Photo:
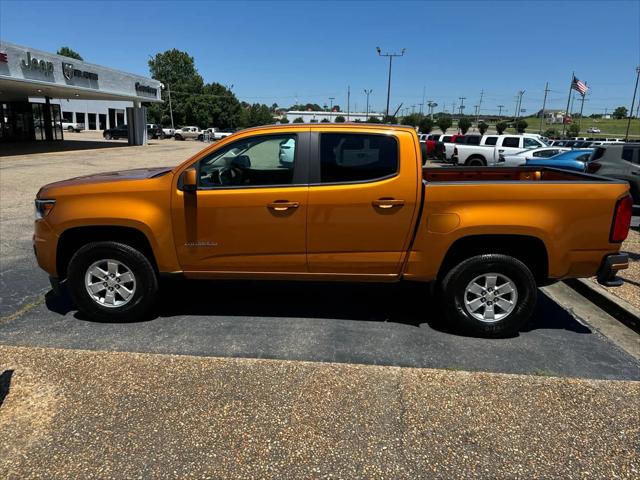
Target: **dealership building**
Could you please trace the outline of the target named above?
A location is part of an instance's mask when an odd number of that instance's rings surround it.
[[[123,124],[128,126],[129,144],[137,145],[146,143],[146,109],[142,103],[161,102],[161,90],[163,86],[159,81],[27,47],[0,40],[0,142],[41,141],[63,140],[64,136],[62,122],[72,122],[84,124],[84,129],[101,130]]]

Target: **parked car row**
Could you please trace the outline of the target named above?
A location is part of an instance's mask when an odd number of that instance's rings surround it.
[[[196,126],[186,126],[175,130],[171,128],[163,127],[158,124],[147,124],[147,135],[149,139],[163,139],[172,137],[176,140],[181,140],[192,139],[202,141],[206,139],[211,140],[219,140],[227,136],[231,135],[234,131],[226,130],[220,130],[216,128],[211,128],[203,130]],[[128,127],[125,123],[103,131],[103,137],[108,140],[128,139]],[[84,128],[84,124],[69,124],[65,122],[62,126],[70,130],[79,131]],[[81,125],[77,128],[75,125]]]

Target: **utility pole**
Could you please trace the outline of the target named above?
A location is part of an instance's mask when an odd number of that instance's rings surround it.
[[[578,124],[580,128],[581,126],[581,122],[582,118],[583,110],[586,94],[583,94],[582,97],[580,113],[579,121]]]
[[[631,117],[633,116],[633,110],[635,102],[637,89],[638,89],[638,82],[640,78],[640,67],[639,65],[636,69],[637,75],[636,81],[634,89],[633,97],[630,111],[629,112],[628,121],[625,138],[625,141],[628,141],[631,121]]]
[[[456,109],[456,105],[455,102],[456,101],[452,102],[452,106],[451,115],[452,122],[453,122],[455,114]]]
[[[369,115],[369,97],[373,90],[371,89],[367,90],[366,88],[364,91],[364,92],[366,96],[366,116],[368,121]]]
[[[545,117],[545,111],[547,95],[549,91],[549,85],[547,81],[546,83],[544,93],[544,97],[541,115],[539,131],[539,134],[543,133],[542,132],[543,125],[543,121]]]
[[[386,111],[385,115],[388,116],[389,114],[390,95],[391,77],[392,65],[392,61],[394,57],[399,57],[404,56],[406,49],[404,48],[402,49],[400,54],[394,53],[382,53],[380,47],[376,47],[376,50],[379,56],[385,57],[389,58],[388,84]]]
[[[480,98],[476,114],[476,126],[479,122],[480,111],[483,99],[484,92],[485,91],[481,90]]]
[[[334,97],[329,97],[330,103],[330,114],[329,118],[332,123],[333,121],[333,108],[332,110],[333,100],[336,98]]]
[[[411,106],[412,110],[412,114],[415,114],[415,107],[416,105],[415,104]]]
[[[347,122],[349,122],[350,118],[350,86],[348,86],[347,99]]]
[[[174,121],[172,111],[172,107],[170,89],[170,85],[171,84],[167,83],[168,93],[169,106],[170,110],[171,126],[172,129],[175,129],[174,125]]]
[[[499,108],[499,112],[498,117],[501,117],[501,112],[504,107],[504,105],[498,105],[497,107]]]
[[[464,100],[467,98],[465,97],[459,97],[459,98],[461,101],[461,103],[459,107],[460,111],[460,116],[462,117],[463,112],[464,108]]]
[[[517,101],[517,108],[515,120],[517,122],[519,118],[520,114],[522,98],[525,92],[524,90],[518,92]]]
[[[423,89],[422,102],[420,105],[420,110],[419,112],[421,116],[423,113],[423,107],[425,103],[426,87],[427,86],[423,86]]]

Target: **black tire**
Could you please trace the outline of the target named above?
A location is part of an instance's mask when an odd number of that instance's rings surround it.
[[[445,276],[440,285],[442,306],[447,320],[454,323],[467,333],[476,336],[492,338],[505,337],[515,335],[531,316],[535,307],[537,298],[537,289],[536,282],[529,268],[519,260],[510,256],[499,254],[485,254],[472,257],[453,267]],[[465,305],[465,295],[469,295],[468,299],[475,299],[465,291],[473,280],[482,275],[494,273],[507,278],[516,286],[517,297],[513,310],[501,319],[491,322],[481,320],[472,315]],[[506,296],[506,300],[514,300],[513,296]],[[484,295],[481,300],[485,304]],[[499,307],[493,308],[498,311]]]
[[[174,139],[180,141],[180,140],[184,140],[182,136],[177,134],[174,137]]]
[[[75,129],[71,126],[70,125],[67,129],[68,132],[73,132],[74,130]]]
[[[111,140],[113,138],[111,133],[107,132],[105,133],[104,133],[103,137],[107,140]]]
[[[134,321],[144,319],[149,315],[155,304],[158,288],[158,282],[156,273],[148,258],[130,245],[109,241],[89,243],[81,248],[73,255],[68,267],[67,281],[70,294],[79,310],[90,318],[98,321],[117,322]],[[125,265],[131,272],[135,278],[136,288],[130,300],[122,306],[106,307],[99,304],[90,296],[85,285],[85,276],[90,266],[96,262],[107,259],[113,259]]]
[[[479,157],[473,157],[469,159],[468,159],[465,165],[470,166],[487,166],[486,162],[483,158]]]

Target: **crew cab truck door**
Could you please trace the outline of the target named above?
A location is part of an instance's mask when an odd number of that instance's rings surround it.
[[[309,272],[327,274],[396,275],[400,273],[401,265],[411,237],[418,193],[420,161],[417,143],[409,132],[399,130],[391,134],[374,130],[357,129],[337,131],[328,127],[312,129],[308,220],[307,229],[307,257]]]
[[[246,272],[265,273],[306,271],[306,225],[308,190],[307,184],[309,132],[301,129],[283,134],[282,129],[257,135],[253,131],[236,140],[222,144],[196,162],[198,185],[195,192],[184,191],[176,184],[172,206],[175,242],[179,262],[185,272]]]

